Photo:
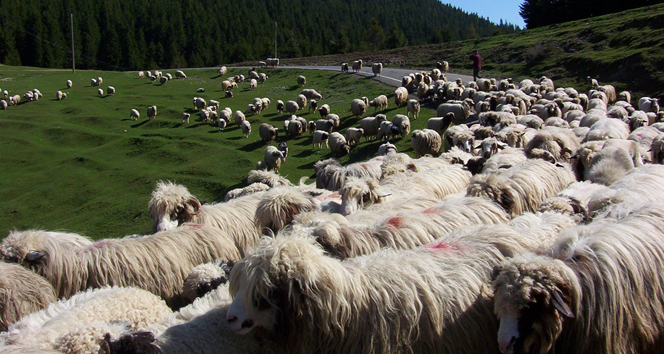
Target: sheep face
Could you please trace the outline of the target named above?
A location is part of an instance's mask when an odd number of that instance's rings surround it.
[[[149,216],[154,220],[154,232],[164,231],[172,229],[183,223],[191,221],[199,212],[201,205],[197,198],[190,194],[184,186],[174,184],[171,182],[163,182],[159,181],[157,187],[152,193],[152,198],[149,203]]]
[[[572,285],[576,280],[572,271],[562,261],[548,259],[538,256],[529,256],[527,260],[519,259],[508,261],[495,268],[493,273],[495,293],[494,311],[500,321],[498,336],[499,347],[502,353],[524,353],[543,354],[549,352],[554,343],[562,331],[565,318],[574,318],[579,309],[573,306],[579,298]]]
[[[350,215],[359,209],[367,205],[381,202],[387,195],[381,192],[378,181],[374,179],[351,179],[347,179],[341,192],[342,197],[341,212],[344,216]]]

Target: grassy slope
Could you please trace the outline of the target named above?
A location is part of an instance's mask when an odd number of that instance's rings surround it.
[[[660,97],[664,95],[664,14],[664,3],[618,13],[524,31],[520,33],[446,44],[411,47],[381,51],[296,59],[283,59],[284,64],[301,64],[312,63],[336,65],[341,62],[361,58],[368,62],[377,61],[393,66],[404,65],[411,68],[430,69],[435,61],[448,60],[454,73],[470,73],[470,63],[467,59],[473,49],[478,49],[484,59],[485,76],[524,78],[547,75],[561,84],[587,89],[586,77],[590,75],[600,80],[600,83],[613,83],[617,89],[635,91],[633,97],[647,95]]]
[[[11,229],[39,228],[72,230],[97,238],[118,236],[149,231],[151,225],[147,215],[147,203],[157,180],[171,180],[185,184],[200,200],[220,201],[227,190],[243,185],[247,174],[263,156],[264,144],[260,141],[257,130],[260,122],[268,122],[282,128],[286,115],[276,114],[275,101],[294,99],[301,89],[294,85],[299,74],[307,75],[307,87],[317,89],[334,112],[341,116],[343,129],[358,122],[348,111],[351,99],[363,96],[372,98],[380,94],[388,94],[393,107],[392,88],[359,76],[328,72],[266,69],[270,79],[253,91],[247,90],[248,84],[241,84],[231,99],[223,98],[218,72],[211,70],[189,70],[187,80],[174,80],[163,86],[139,79],[135,73],[84,71],[60,71],[0,66],[0,88],[21,95],[28,90],[38,88],[45,96],[40,101],[21,104],[0,112],[0,165],[3,171],[0,180],[0,234],[2,238]],[[192,96],[221,101],[221,106],[244,111],[254,97],[269,97],[273,103],[264,114],[248,117],[254,130],[248,139],[244,139],[239,128],[232,123],[224,132],[200,122],[196,112],[189,125],[181,123],[181,112],[192,111]],[[294,182],[313,173],[312,164],[318,160],[330,157],[328,148],[318,152],[312,149],[310,135],[288,140],[290,155],[280,172]],[[378,142],[363,143],[342,159],[343,163],[367,159],[377,151]],[[103,89],[112,84],[118,92],[114,97],[97,97],[97,87],[90,87],[90,77],[104,77]],[[434,113],[432,109],[423,109],[422,117],[414,125],[421,128]],[[158,117],[151,122],[146,119],[146,107],[158,105]],[[129,120],[130,108],[137,108],[142,115],[139,121]],[[54,100],[56,90],[67,91],[70,97],[63,101]],[[387,114],[390,119],[397,113],[405,113],[405,108],[390,107]],[[309,120],[319,118],[318,114],[305,112],[299,114]],[[410,150],[410,141],[398,142],[401,151]],[[74,86],[69,91],[65,87],[65,79],[72,79]],[[239,69],[229,71],[230,76],[247,72]],[[205,93],[195,94],[198,87],[207,88]]]

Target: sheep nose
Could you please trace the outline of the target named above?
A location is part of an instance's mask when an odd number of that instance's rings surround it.
[[[515,338],[514,335],[508,343],[499,343],[499,345],[501,353],[505,354],[509,354],[513,353],[513,346],[516,340],[516,336]]]
[[[483,153],[483,157],[486,159],[490,158],[491,156],[491,152],[487,151]]]
[[[233,316],[228,318],[227,319],[228,323],[231,324],[237,321],[238,320],[237,316]]]

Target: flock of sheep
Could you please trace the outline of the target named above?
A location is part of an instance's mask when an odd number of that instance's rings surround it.
[[[287,156],[287,145],[273,146],[278,129],[264,122],[259,128],[260,138],[268,144],[264,160],[247,176],[248,187],[228,191],[225,202],[203,204],[183,186],[160,180],[147,207],[156,233],[93,241],[83,235],[39,230],[14,231],[0,242],[0,353],[557,353],[657,353],[664,343],[664,206],[664,124],[657,99],[643,97],[634,108],[629,94],[589,78],[592,89],[584,94],[571,87],[558,88],[545,76],[536,82],[484,79],[468,83],[447,81],[440,68],[405,76],[394,94],[394,104],[407,110],[390,120],[383,114],[360,119],[359,126],[337,133],[340,119],[313,89],[305,89],[294,101],[277,101],[276,111],[291,113],[283,128],[293,138],[309,130],[317,148],[327,142],[334,153],[342,156],[363,138],[387,140],[372,159],[343,166],[334,158],[315,163],[315,183],[293,183],[275,172]],[[245,112],[219,109],[218,104],[195,97],[193,103],[207,122],[243,124],[245,115],[267,110],[270,98],[256,98]],[[361,118],[370,106],[385,111],[388,96],[352,100],[351,115]],[[428,129],[410,131],[410,117],[417,119],[421,105],[438,104],[436,117],[427,122]],[[409,137],[417,158],[398,152],[390,140]],[[308,105],[321,113],[321,119],[310,123],[295,114]],[[304,87],[305,76],[295,80]]]

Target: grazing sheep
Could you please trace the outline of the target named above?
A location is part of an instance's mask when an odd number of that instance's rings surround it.
[[[343,135],[337,132],[331,132],[328,138],[328,143],[331,151],[333,155],[340,156],[347,155],[350,151],[350,147],[347,142]]]
[[[138,120],[140,118],[140,114],[138,110],[136,109],[131,109],[130,112],[130,119],[134,120]]]
[[[408,103],[409,97],[408,90],[404,87],[398,87],[394,92],[395,102],[395,106],[398,107],[402,107]]]
[[[101,98],[104,94],[104,92],[102,88],[99,88],[98,90],[98,94]]]
[[[424,129],[422,130],[416,130],[412,132],[411,145],[415,153],[416,158],[426,155],[431,155],[435,156],[439,154],[442,143],[442,140],[440,135],[434,130],[430,129]]]
[[[17,321],[24,316],[42,309],[57,300],[55,290],[51,284],[45,279],[39,275],[19,265],[10,263],[0,262],[0,270],[2,274],[0,278],[0,332],[6,332],[9,326]]]
[[[534,135],[528,143],[525,148],[526,155],[530,158],[540,158],[552,162],[569,162],[571,157],[576,153],[580,145],[577,137],[571,130],[563,128],[553,127],[545,127]]]
[[[386,121],[386,117],[383,115],[379,115],[375,117],[367,117],[360,120],[360,126],[362,130],[363,128],[364,133],[365,141],[372,140],[377,136],[380,126],[382,122]]]
[[[250,247],[257,239],[257,231],[252,223],[250,227],[255,231],[253,238],[249,234],[231,238],[241,230],[229,230],[231,225],[225,225],[225,230],[199,225],[189,225],[158,233],[149,237],[114,239],[105,239],[88,246],[78,247],[71,247],[46,232],[35,230],[11,233],[3,241],[0,247],[5,258],[14,258],[20,264],[33,270],[47,279],[56,289],[58,297],[68,298],[77,292],[90,288],[98,288],[106,286],[136,286],[160,296],[172,307],[181,306],[179,295],[184,278],[195,265],[219,258],[234,260],[241,258],[244,250],[243,246]],[[154,282],[153,274],[159,274],[160,282]],[[146,272],[146,266],[153,271]],[[235,226],[242,221],[234,221]],[[240,242],[246,239],[252,241]]]
[[[156,117],[157,113],[157,106],[149,106],[147,109],[147,113],[148,119],[152,119]]]
[[[92,78],[91,81],[91,86],[98,86],[97,80],[94,78]]]
[[[160,82],[161,85],[165,85],[169,80],[169,77],[167,76],[162,76],[159,78]]]
[[[330,132],[321,130],[315,130],[313,134],[313,147],[314,149],[319,148],[317,149],[322,149],[322,144],[325,143],[325,145],[329,147],[328,143],[328,139],[330,134]]]
[[[558,193],[576,180],[575,176],[569,166],[563,165],[558,165],[538,159],[528,159],[496,174],[480,174],[473,176],[470,184],[467,189],[467,196],[482,196],[494,201],[500,205],[513,216],[517,216],[527,212],[535,212],[544,200]]]
[[[305,96],[308,100],[312,100],[313,99],[318,100],[322,99],[322,95],[319,93],[314,89],[303,89],[301,92],[301,94]]]
[[[377,109],[379,109],[384,110],[388,108],[388,101],[387,96],[383,95],[380,95],[369,102],[369,106],[375,107],[374,112],[375,113]]]
[[[244,138],[248,138],[251,132],[251,126],[249,122],[250,121],[245,120],[241,122],[240,126],[243,133]]]
[[[660,335],[664,321],[663,305],[659,295],[664,289],[663,247],[664,237],[660,219],[664,214],[659,206],[650,205],[616,221],[593,222],[589,227],[579,227],[566,231],[566,237],[547,252],[550,256],[527,254],[506,261],[494,270],[495,313],[500,319],[498,342],[502,353],[520,352],[527,353],[656,353],[661,347]]]
[[[66,83],[66,85],[68,89],[72,88],[72,86],[73,84],[71,80],[67,80]]]
[[[181,70],[177,70],[175,74],[176,78],[180,78],[183,79],[187,78],[186,74],[182,71]]]
[[[112,86],[107,86],[107,95],[114,95],[116,91],[114,87]]]
[[[264,155],[264,160],[262,161],[262,165],[259,161],[259,167],[264,167],[256,169],[267,169],[268,171],[273,170],[277,173],[284,159],[283,153],[273,146],[269,145],[266,148]]]
[[[7,101],[3,100],[0,100],[0,109],[5,110],[8,108],[8,104]]]
[[[360,143],[360,140],[363,135],[364,137],[364,132],[362,128],[359,128],[351,127],[346,130],[345,135],[346,140],[347,139],[348,143],[350,146],[354,146]]]
[[[147,291],[134,288],[106,287],[99,289],[91,289],[77,294],[69,299],[54,303],[42,310],[23,317],[20,321],[11,326],[4,339],[7,346],[29,346],[44,349],[68,349],[67,353],[81,345],[85,345],[86,339],[82,334],[80,338],[68,338],[74,342],[79,342],[78,346],[74,343],[69,343],[70,349],[59,339],[71,332],[76,332],[83,326],[105,323],[122,322],[121,326],[136,330],[161,321],[167,318],[172,312],[163,300]],[[72,351],[81,354],[99,351],[99,346],[94,339],[102,339],[105,332],[87,333],[98,338],[88,339],[91,351]]]
[[[301,75],[297,77],[297,84],[300,86],[304,86],[306,83],[306,77],[302,75]]]
[[[193,100],[193,104],[194,108],[198,110],[202,110],[206,108],[207,107],[207,103],[204,98],[198,97],[194,97]]]
[[[295,114],[300,108],[297,102],[290,100],[286,102],[285,107],[286,112],[287,112],[291,114]]]
[[[514,233],[498,238],[502,242],[492,242],[491,231],[473,228],[471,234],[451,235],[430,245],[414,250],[383,250],[367,256],[340,261],[326,256],[313,239],[296,234],[265,240],[250,256],[234,266],[230,276],[230,292],[234,299],[226,315],[231,328],[239,334],[246,334],[260,327],[275,332],[270,336],[291,353],[426,353],[496,353],[498,349],[495,340],[498,325],[492,315],[490,295],[486,291],[492,267],[508,256],[524,251],[524,238]]]
[[[218,120],[218,128],[221,130],[219,131],[224,131],[228,123],[225,119],[220,117]]]
[[[412,112],[414,118],[412,119],[417,120],[418,117],[420,112],[420,102],[414,99],[410,99],[407,103],[407,115],[409,118]]]
[[[409,134],[411,129],[410,119],[406,115],[396,114],[393,119],[392,124],[393,122],[392,131],[392,135],[400,135],[403,137]]]
[[[261,138],[265,143],[269,143],[273,141],[277,138],[278,132],[278,128],[267,123],[261,123],[259,126],[259,135]]]
[[[365,113],[366,113],[367,104],[364,100],[360,99],[355,99],[351,102],[351,106],[350,110],[353,116],[360,118]]]
[[[322,118],[326,118],[328,114],[330,114],[331,111],[329,105],[327,104],[323,104],[318,110]]]

